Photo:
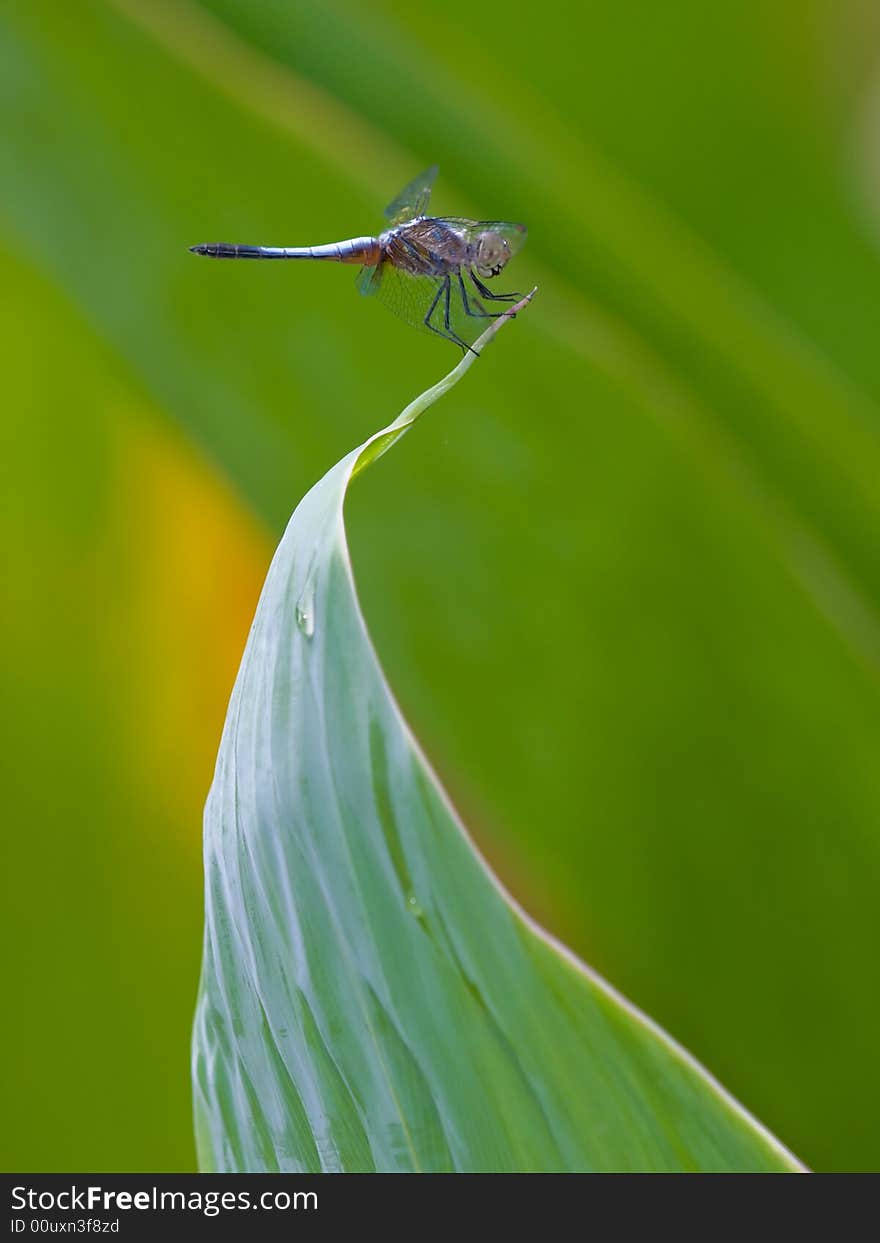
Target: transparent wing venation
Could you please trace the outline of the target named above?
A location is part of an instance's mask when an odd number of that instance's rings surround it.
[[[431,197],[431,192],[439,170],[436,164],[421,173],[403,188],[400,192],[387,206],[384,214],[392,226],[425,214]]]

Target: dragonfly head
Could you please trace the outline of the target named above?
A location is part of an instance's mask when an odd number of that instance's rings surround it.
[[[480,276],[484,278],[491,278],[499,275],[511,257],[509,242],[500,234],[493,230],[486,230],[478,236],[476,246],[475,265]]]

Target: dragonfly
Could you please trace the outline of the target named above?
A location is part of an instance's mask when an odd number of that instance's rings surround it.
[[[364,236],[316,246],[272,247],[213,242],[190,247],[191,252],[216,259],[318,260],[361,265],[356,283],[362,295],[373,297],[406,322],[448,340],[465,351],[472,350],[472,343],[488,320],[510,314],[510,308],[499,309],[499,305],[519,302],[521,293],[497,293],[486,283],[498,277],[526,240],[527,228],[522,224],[498,220],[477,221],[460,217],[433,217],[427,213],[438,168],[435,164],[410,182],[385,209],[387,227],[376,236]]]

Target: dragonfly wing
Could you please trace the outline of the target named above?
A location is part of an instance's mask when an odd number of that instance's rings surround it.
[[[384,301],[394,298],[395,281],[389,279],[398,271],[413,278],[426,279],[430,285],[430,275],[439,268],[427,244],[432,235],[425,237],[405,229],[395,229],[390,231],[382,248],[380,261],[377,265],[361,268],[357,279],[360,292],[367,296],[377,296]]]
[[[524,224],[507,221],[490,220],[476,221],[465,218],[446,217],[437,219],[439,223],[455,229],[463,233],[468,242],[475,242],[481,233],[488,231],[495,232],[507,240],[512,257],[521,249],[527,238],[527,228]]]
[[[383,274],[383,262],[376,265],[362,267],[357,274],[356,283],[361,296],[372,296],[378,293]]]
[[[399,318],[417,328],[425,328],[425,319],[442,284],[442,278],[414,276],[396,267],[386,260],[375,267],[362,269],[358,276],[358,287],[362,295],[373,297]]]
[[[444,275],[413,275],[385,260],[376,267],[362,269],[358,277],[358,288],[363,295],[372,296],[399,318],[416,328],[472,344],[489,323],[484,305],[479,302],[475,289],[465,284],[466,304],[456,272],[449,275],[448,310],[445,279]],[[430,317],[430,328],[425,318]]]
[[[389,203],[384,214],[392,226],[399,224],[425,214],[429,203],[433,185],[438,173],[438,165],[432,165],[411,182]]]

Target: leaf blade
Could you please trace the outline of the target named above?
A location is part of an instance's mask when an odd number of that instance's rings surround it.
[[[453,372],[327,473],[297,506],[270,568],[230,706],[206,813],[206,951],[194,1039],[194,1081],[201,1162],[229,1170],[436,1171],[795,1169],[800,1165],[679,1047],[533,924],[512,902],[477,853],[393,700],[360,613],[346,541],[342,507],[349,482],[473,365],[468,354]]]

